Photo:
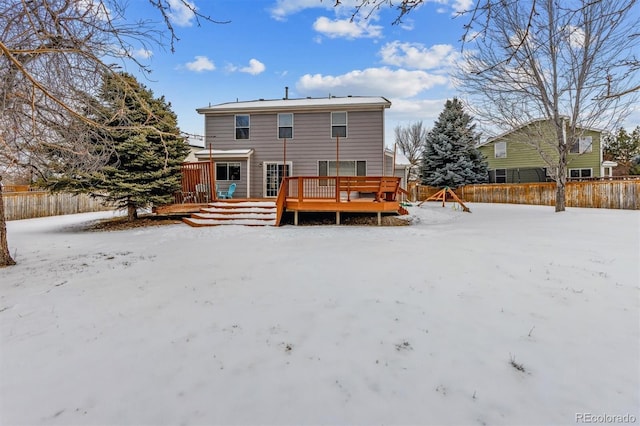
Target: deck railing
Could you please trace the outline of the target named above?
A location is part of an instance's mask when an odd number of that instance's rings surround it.
[[[280,188],[278,194],[276,201],[276,218],[275,225],[279,227],[282,216],[284,212],[286,201],[286,197],[289,191],[288,186],[289,182],[287,178],[283,179],[283,180]]]
[[[176,204],[187,203],[202,203],[210,201],[214,199],[215,194],[212,190],[212,168],[209,161],[183,163],[181,166],[181,190],[174,195]]]
[[[297,177],[286,177],[286,198],[291,198],[296,199],[301,202],[307,200],[334,200],[337,202],[347,202],[352,199],[356,199],[367,193],[366,197],[376,199],[381,194],[387,200],[395,200],[399,189],[400,178],[387,176],[295,176]]]

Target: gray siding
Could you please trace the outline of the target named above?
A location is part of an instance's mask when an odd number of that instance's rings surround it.
[[[255,149],[250,161],[251,189],[250,197],[262,197],[264,192],[263,183],[263,162],[281,162],[283,158],[283,140],[277,138],[277,113],[250,113],[250,140],[235,140],[234,115],[205,115],[205,132],[208,141],[213,140],[214,149],[226,150],[237,149]],[[331,116],[329,111],[309,112],[281,111],[294,113],[294,122],[293,139],[287,140],[286,153],[286,160],[293,163],[291,174],[295,176],[318,176],[318,161],[325,160],[332,161],[336,159],[336,139],[331,137]],[[341,161],[354,160],[363,160],[367,162],[367,175],[383,175],[384,111],[381,109],[368,111],[348,111],[348,129],[347,138],[339,138],[339,157]],[[245,184],[238,184],[237,197],[246,197]],[[241,171],[243,180],[247,177],[246,162],[243,162]]]

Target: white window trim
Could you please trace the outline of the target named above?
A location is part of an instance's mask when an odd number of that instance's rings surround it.
[[[343,138],[347,138],[349,133],[349,127],[348,122],[349,120],[347,111],[332,111],[330,114],[331,125],[330,128],[330,136],[331,138],[335,138],[333,135],[333,130],[334,126],[343,126],[343,124],[336,124],[334,125],[333,121],[334,113],[344,113],[345,115],[345,124],[344,122],[345,130],[345,136],[340,137]]]
[[[250,114],[238,114],[234,115],[234,139],[237,140],[250,140],[251,138],[251,129],[250,120],[251,122]],[[248,122],[249,120],[247,127],[238,127],[237,124],[237,117],[240,116],[244,116],[248,117]],[[238,139],[237,136],[237,130],[240,129],[245,129],[245,128],[249,130],[249,137],[246,139]]]
[[[283,127],[290,127],[288,126],[281,126],[280,123],[280,116],[285,114],[290,115],[291,115],[291,137],[285,139],[290,140],[294,138],[294,113],[278,113],[277,116],[277,139],[282,140],[286,138],[280,138],[280,128]]]
[[[578,152],[572,152],[570,148],[570,154],[579,155],[586,153],[590,153],[593,152],[593,137],[591,136],[585,136],[578,138]],[[587,140],[589,141],[587,146]]]
[[[240,182],[242,179],[242,163],[238,161],[219,161],[215,163],[216,169],[215,171],[216,175],[216,181],[227,182]],[[240,174],[239,179],[233,179],[235,180],[227,179],[218,179],[217,172],[217,167],[223,164],[226,165],[227,171],[227,177],[229,177],[229,165],[237,165],[240,171]]]
[[[567,174],[568,178],[571,179],[584,179],[593,178],[594,176],[593,172],[593,168],[585,167],[581,167],[577,168],[572,168],[568,169]],[[573,171],[574,170],[579,170],[581,176],[577,177],[571,177],[571,171]],[[582,177],[582,170],[589,170],[590,172],[590,176],[586,177]]]
[[[499,169],[495,169],[494,172],[494,177],[495,183],[506,183],[507,179],[507,169],[505,168],[501,168]],[[497,172],[500,170],[500,171],[504,171],[504,175],[501,175],[501,177],[504,177],[505,182],[497,182],[497,178],[498,176]]]
[[[494,158],[507,158],[507,145],[506,141],[499,141],[501,142],[496,142],[494,145]],[[498,154],[498,148],[499,144],[500,146],[504,146],[504,154],[500,156]]]
[[[347,162],[354,162],[354,169],[355,175],[343,175],[346,176],[367,176],[368,166],[368,160],[349,160],[351,159],[343,160],[341,158],[340,163]],[[329,173],[329,165],[331,162],[336,163],[336,160],[318,160],[317,169],[317,175],[324,177],[325,175],[320,175],[320,162],[327,162],[327,173]],[[358,167],[358,162],[364,162],[365,170],[365,175],[357,175]],[[336,174],[332,175],[326,174],[330,177]]]

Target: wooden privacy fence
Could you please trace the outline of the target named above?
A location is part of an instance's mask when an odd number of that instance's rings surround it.
[[[16,220],[59,215],[110,210],[113,208],[101,203],[98,199],[92,198],[85,194],[75,195],[63,193],[57,193],[53,194],[45,191],[31,191],[29,192],[3,192],[3,197],[6,220]]]
[[[565,187],[566,195],[566,206],[571,207],[625,209],[640,210],[640,180],[608,180],[606,181],[592,181],[568,182]],[[548,183],[504,184],[489,184],[467,185],[458,189],[454,192],[465,201],[470,202],[544,205],[555,206],[556,186],[555,182]],[[418,185],[418,200],[424,200],[434,193],[438,189],[433,187]]]

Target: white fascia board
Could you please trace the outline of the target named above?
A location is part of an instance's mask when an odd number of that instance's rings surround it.
[[[215,159],[241,158],[248,158],[253,155],[254,151],[253,149],[245,149],[223,150],[218,150],[214,149],[210,152],[207,148],[193,153],[198,158],[207,158],[211,155]]]
[[[356,110],[379,109],[390,108],[391,102],[383,97],[333,97],[329,98],[313,98],[295,99],[263,100],[243,102],[234,102],[215,105],[196,109],[199,114],[219,114],[260,112],[297,111],[336,110],[334,109]]]

